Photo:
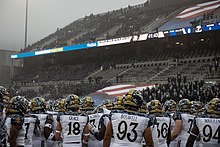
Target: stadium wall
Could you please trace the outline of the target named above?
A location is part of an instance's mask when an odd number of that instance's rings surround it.
[[[4,50],[0,50],[0,85],[3,85],[7,87],[10,83],[14,75],[17,75],[15,74],[19,72],[18,71],[22,66],[22,59],[17,60],[13,60],[9,57],[13,54],[19,53],[16,51]]]

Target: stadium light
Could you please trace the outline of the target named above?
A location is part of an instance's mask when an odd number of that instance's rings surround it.
[[[25,18],[25,39],[24,48],[28,47],[27,46],[27,28],[28,14],[28,0],[26,0],[26,8],[25,13],[26,11]]]

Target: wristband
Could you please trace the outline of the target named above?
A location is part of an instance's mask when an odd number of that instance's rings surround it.
[[[60,134],[62,132],[57,130],[55,132]]]

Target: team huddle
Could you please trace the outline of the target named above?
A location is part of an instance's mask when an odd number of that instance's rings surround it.
[[[46,102],[44,98],[38,97],[28,100],[22,96],[15,96],[10,99],[6,97],[8,93],[4,87],[0,86],[0,108],[1,112],[0,127],[0,146],[3,147],[88,147],[175,147],[216,147],[220,145],[220,98],[215,98],[203,106],[201,102],[197,101],[190,101],[187,99],[181,99],[177,104],[173,99],[168,100],[162,105],[160,101],[156,100],[152,100],[147,104],[143,99],[142,93],[138,90],[133,89],[128,91],[124,96],[118,96],[111,101],[106,99],[101,105],[96,107],[93,99],[88,96],[81,99],[76,95],[70,94],[64,99]]]

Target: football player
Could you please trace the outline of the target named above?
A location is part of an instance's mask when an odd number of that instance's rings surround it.
[[[5,125],[5,115],[4,108],[4,104],[3,100],[4,102],[4,97],[8,95],[9,94],[6,89],[7,88],[5,88],[2,86],[0,86],[0,146],[5,147],[6,145],[6,137],[7,131]]]
[[[101,126],[100,126],[99,122],[101,117],[102,117],[103,113],[100,112],[94,113],[94,105],[95,105],[94,101],[91,97],[87,96],[88,97],[83,98],[81,105],[81,110],[85,112],[87,115],[88,113],[89,121],[90,133],[88,145],[90,147],[102,147],[102,143],[101,139],[97,138],[97,137],[95,132],[99,132]]]
[[[110,119],[109,118],[111,110],[110,112],[110,110],[114,109],[114,111],[116,107],[120,105],[115,104],[121,100],[120,97],[117,97],[113,99],[112,105],[110,100],[104,100],[101,106],[98,106],[98,108],[96,108],[94,112],[96,113],[94,114],[100,116],[100,117],[96,126],[91,122],[91,118],[90,121],[89,126],[90,132],[99,142],[99,146],[103,146],[103,141],[107,125]],[[92,144],[88,144],[90,145],[89,146],[93,147],[92,146]]]
[[[166,112],[169,117],[170,115],[171,121],[170,126],[170,130],[174,130],[173,129],[175,125],[175,122],[173,118],[174,113],[176,113],[177,109],[177,105],[175,101],[171,99],[166,101],[165,102],[163,106],[163,110],[165,114]],[[169,143],[168,141],[169,147],[177,147],[177,137],[176,139],[170,142],[170,145]],[[176,118],[176,122],[178,119],[179,118]]]
[[[156,130],[153,134],[157,136],[153,136],[154,140],[158,139],[158,144],[156,145],[155,143],[155,146],[162,147],[168,147],[170,140],[170,128],[171,120],[169,116],[165,114],[167,114],[168,113],[164,113],[162,109],[162,105],[159,100],[151,100],[148,106],[148,110],[149,114],[154,115],[156,117],[157,123],[152,127],[153,131]],[[153,141],[155,142],[157,141]]]
[[[47,114],[46,111],[46,102],[44,98],[40,97],[36,97],[31,100],[31,111],[32,115],[37,116],[38,120],[39,118],[39,123],[36,127],[35,132],[34,130],[33,141],[33,147],[42,147],[46,146],[49,147],[46,140],[51,140],[55,141],[55,135],[53,131],[52,130],[54,129],[53,122],[53,117],[51,114]]]
[[[53,131],[55,134],[55,127],[57,126],[57,116],[59,112],[59,116],[60,115],[65,112],[65,100],[67,99],[62,98],[64,99],[57,99],[54,104],[54,111],[52,112],[53,116],[53,126],[56,126],[53,128],[51,128],[45,127],[45,131],[46,133],[46,128],[48,133],[44,135],[46,136],[50,135]],[[56,141],[47,139],[47,146],[60,147],[62,146],[62,140]]]
[[[146,143],[147,146],[154,146],[150,127],[152,125],[151,121],[146,114],[142,114],[137,111],[140,109],[143,102],[143,98],[141,92],[133,89],[128,92],[125,96],[124,102],[124,106],[125,110],[121,111],[113,111],[111,114],[111,119],[108,124],[106,130],[104,139],[103,143],[103,147],[109,147],[111,143],[111,147],[125,146],[130,147],[141,146],[141,143],[144,136]],[[112,136],[114,137],[112,140]]]
[[[175,125],[171,132],[171,141],[172,141],[177,138],[178,142],[178,146],[181,147],[185,147],[186,145],[187,140],[190,132],[193,125],[193,123],[195,116],[191,114],[191,104],[189,100],[187,99],[184,99],[180,100],[177,106],[178,106],[178,111],[175,112],[173,116],[174,122],[175,120]]]
[[[220,141],[220,99],[218,98],[213,98],[207,105],[207,107],[205,107],[205,113],[203,113],[197,117],[195,119],[194,125],[190,133],[190,135],[187,141],[186,147],[190,147],[193,146],[194,143],[197,138],[200,138],[200,142],[201,142],[203,147],[219,147]]]
[[[197,115],[200,109],[202,109],[203,106],[201,102],[199,101],[191,101],[191,110],[194,115]]]
[[[71,94],[66,98],[65,105],[65,112],[60,114],[60,112],[57,117],[56,136],[56,140],[62,140],[63,142],[63,147],[77,147],[88,146],[89,134],[89,128],[87,124],[88,122],[88,116],[83,113],[80,112],[80,100],[78,96],[73,94]]]
[[[21,96],[14,96],[10,101],[6,114],[7,119],[6,120],[5,124],[7,129],[8,139],[7,143],[7,147],[32,147],[32,138],[35,127],[36,118],[34,117],[30,117],[27,115],[28,105],[29,104],[28,100]]]

